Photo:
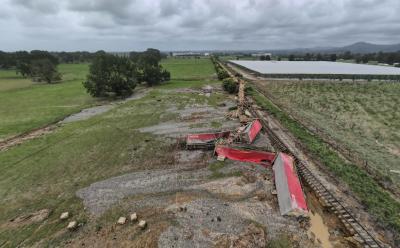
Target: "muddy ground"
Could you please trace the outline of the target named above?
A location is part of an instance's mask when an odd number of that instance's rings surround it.
[[[274,195],[274,186],[271,168],[265,168],[258,165],[227,160],[223,162],[217,161],[213,155],[213,151],[188,151],[176,145],[174,151],[175,163],[161,170],[147,170],[118,176],[94,183],[77,191],[76,195],[82,199],[86,210],[91,215],[91,222],[98,222],[103,224],[84,226],[78,236],[70,241],[66,241],[64,245],[74,247],[114,247],[119,246],[140,247],[264,247],[273,240],[288,240],[296,247],[318,247],[317,242],[312,242],[308,232],[308,220],[280,216],[276,195]],[[182,108],[178,106],[170,106],[167,111],[178,115],[177,120],[139,129],[139,131],[153,133],[169,141],[173,147],[176,143],[176,139],[190,133],[214,130],[230,130],[239,126],[238,121],[225,118],[229,108],[235,105],[233,98],[228,98],[221,106],[193,105]],[[116,223],[118,215],[127,216],[134,212],[138,213],[139,218],[148,221],[146,230],[140,230],[135,222],[129,222],[123,226],[115,224],[103,223],[101,219],[112,217]],[[267,137],[262,134],[256,141],[257,146],[272,149]],[[210,123],[219,123],[219,128]]]

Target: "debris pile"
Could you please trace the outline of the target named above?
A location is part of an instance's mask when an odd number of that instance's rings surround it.
[[[243,125],[233,131],[224,131],[213,133],[189,134],[186,138],[186,145],[187,149],[205,148],[209,149],[215,146],[214,153],[217,157],[217,161],[223,161],[227,158],[233,160],[244,162],[249,162],[259,164],[265,167],[273,166],[276,189],[276,194],[278,198],[279,208],[282,215],[286,215],[305,216],[308,212],[308,210],[300,182],[294,167],[294,162],[292,156],[282,153],[276,154],[272,152],[261,150],[252,145],[262,129],[262,124],[259,119],[254,119],[251,113],[246,107],[248,106],[245,96],[245,82],[238,78],[239,87],[237,109],[235,114],[229,113],[228,117],[237,117]]]

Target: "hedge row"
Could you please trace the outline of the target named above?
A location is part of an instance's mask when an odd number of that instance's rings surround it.
[[[227,78],[229,78],[229,73],[223,68],[221,66],[218,62],[216,58],[215,57],[211,57],[212,62],[214,65],[215,69],[217,73],[217,76],[219,80],[223,80]]]

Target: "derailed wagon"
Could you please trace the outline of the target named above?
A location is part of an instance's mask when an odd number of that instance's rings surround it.
[[[306,216],[308,212],[308,209],[304,195],[298,176],[294,168],[294,160],[291,156],[284,153],[278,153],[275,160],[273,164],[273,168],[280,212],[283,215]]]
[[[215,142],[219,139],[224,138],[228,138],[230,134],[230,131],[224,131],[222,132],[208,133],[204,133],[190,134],[186,136],[186,148],[189,149],[213,149],[215,146]]]

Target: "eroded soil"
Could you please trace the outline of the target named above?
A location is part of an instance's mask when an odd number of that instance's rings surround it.
[[[133,212],[138,213],[139,219],[145,219],[148,223],[147,229],[141,231],[133,221],[122,226],[115,224],[102,224],[101,228],[90,225],[83,227],[77,238],[64,244],[69,246],[102,247],[118,246],[143,247],[265,247],[269,240],[278,239],[284,234],[296,247],[313,247],[319,246],[312,242],[307,232],[307,221],[280,216],[274,188],[271,168],[266,168],[253,164],[226,160],[222,162],[216,161],[212,151],[187,151],[177,146],[174,151],[174,163],[161,170],[148,170],[130,173],[100,181],[77,191],[76,195],[82,199],[85,207],[95,221],[107,218],[128,215]],[[233,100],[226,100],[220,107],[213,107],[205,105],[171,106],[167,111],[178,116],[176,120],[139,129],[139,131],[152,133],[171,141],[171,146],[177,138],[181,138],[190,133],[214,130],[230,130],[239,126],[238,120],[229,120],[225,116],[230,106],[234,105]],[[265,135],[260,135],[255,144],[259,147],[273,149]],[[220,123],[218,128],[210,123]]]

